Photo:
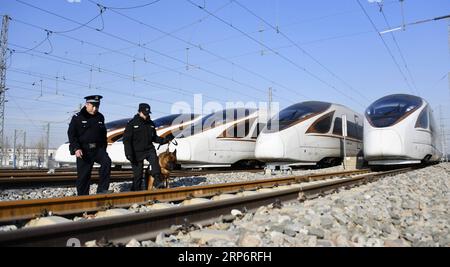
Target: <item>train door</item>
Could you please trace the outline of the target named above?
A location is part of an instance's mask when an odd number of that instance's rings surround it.
[[[362,138],[363,134],[362,121],[359,117],[358,115],[354,115],[354,117],[356,128],[356,134],[357,140],[361,140],[361,142],[357,142],[356,145],[357,152],[359,152],[362,148]]]
[[[242,122],[235,125],[234,133],[233,137],[235,140],[232,145],[232,151],[239,153],[249,153],[253,156],[255,148],[256,140],[252,138],[252,134],[256,129],[258,125],[257,120],[253,118],[254,119],[248,119]]]
[[[356,115],[349,115],[347,121],[347,137],[346,142],[347,156],[355,156],[359,153],[358,152],[361,147],[361,143],[359,142],[361,133],[360,132],[359,117]]]
[[[226,150],[239,151],[247,151],[246,147],[244,142],[249,140],[250,131],[253,125],[251,119],[246,119],[246,120],[233,124],[223,131],[221,135],[217,138],[221,145],[222,146],[226,147]]]
[[[215,130],[213,130],[213,133],[208,134],[207,138],[208,142],[209,161],[213,163],[218,163],[223,164],[230,163],[231,145],[230,147],[231,141],[231,140],[223,138],[222,139],[223,133],[218,132]]]
[[[418,154],[416,156],[420,158],[424,157],[429,154],[432,154],[432,134],[430,128],[430,121],[428,109],[426,106],[420,113],[415,123],[415,132],[412,136],[414,145],[413,148],[415,151],[413,152]]]

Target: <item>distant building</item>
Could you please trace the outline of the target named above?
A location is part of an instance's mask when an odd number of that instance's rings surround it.
[[[47,157],[45,154],[47,150],[40,148],[28,148],[24,149],[20,148],[16,149],[15,162],[16,167],[21,169],[26,168],[48,168],[47,163],[47,159],[51,160],[50,161],[50,165],[55,165],[54,160],[54,156],[57,149],[49,149]],[[4,152],[1,164],[0,162],[0,167],[5,168],[14,168],[14,153],[12,148],[7,148]],[[55,166],[49,166],[52,167],[57,167]]]

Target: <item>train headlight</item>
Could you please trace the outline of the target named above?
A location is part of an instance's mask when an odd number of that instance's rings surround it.
[[[409,106],[406,110],[406,112],[408,112],[414,109],[416,107],[414,106]]]

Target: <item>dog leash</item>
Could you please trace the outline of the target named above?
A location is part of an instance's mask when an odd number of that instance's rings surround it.
[[[168,143],[168,147],[170,147],[170,143],[171,143],[176,146],[178,146],[178,142],[174,139],[172,140]],[[158,148],[156,149],[159,150],[162,145],[163,144],[159,144]]]

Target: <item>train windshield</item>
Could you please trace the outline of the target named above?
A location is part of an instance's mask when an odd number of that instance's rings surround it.
[[[292,105],[281,111],[273,118],[268,122],[267,127],[262,131],[265,133],[271,133],[284,130],[300,122],[309,118],[325,111],[330,108],[331,104],[330,103],[314,101],[309,101]]]
[[[128,119],[122,119],[114,121],[109,122],[105,125],[107,129],[107,131],[113,131],[121,128],[125,128],[129,120],[131,120],[131,118],[126,118]]]
[[[172,126],[186,123],[193,120],[197,119],[200,115],[196,114],[175,114],[167,116],[156,119],[153,121],[157,130],[161,130],[163,128]],[[112,137],[110,137],[109,143],[119,142],[123,142],[123,133]],[[122,125],[122,127],[126,127],[126,125],[130,119],[123,119],[125,120],[121,120],[114,122],[118,125]],[[171,131],[174,135],[175,135],[184,129],[181,125],[180,127]],[[116,129],[122,128],[120,127],[116,127]],[[122,123],[124,122],[125,124]]]
[[[167,116],[156,119],[153,121],[155,125],[156,129],[162,128],[185,123],[193,120],[199,117],[199,115],[195,114],[175,114]]]
[[[217,112],[207,115],[200,121],[194,124],[189,128],[176,135],[177,138],[185,138],[189,136],[195,135],[210,129],[212,129],[221,125],[234,121],[244,118],[250,115],[257,110],[254,109],[237,108],[239,109],[228,109]]]
[[[392,95],[384,97],[378,100],[371,105],[366,111],[366,117],[372,126],[379,128],[389,127],[404,119],[410,114],[416,110],[421,106],[423,102],[421,98],[415,96],[399,94],[400,95]]]

